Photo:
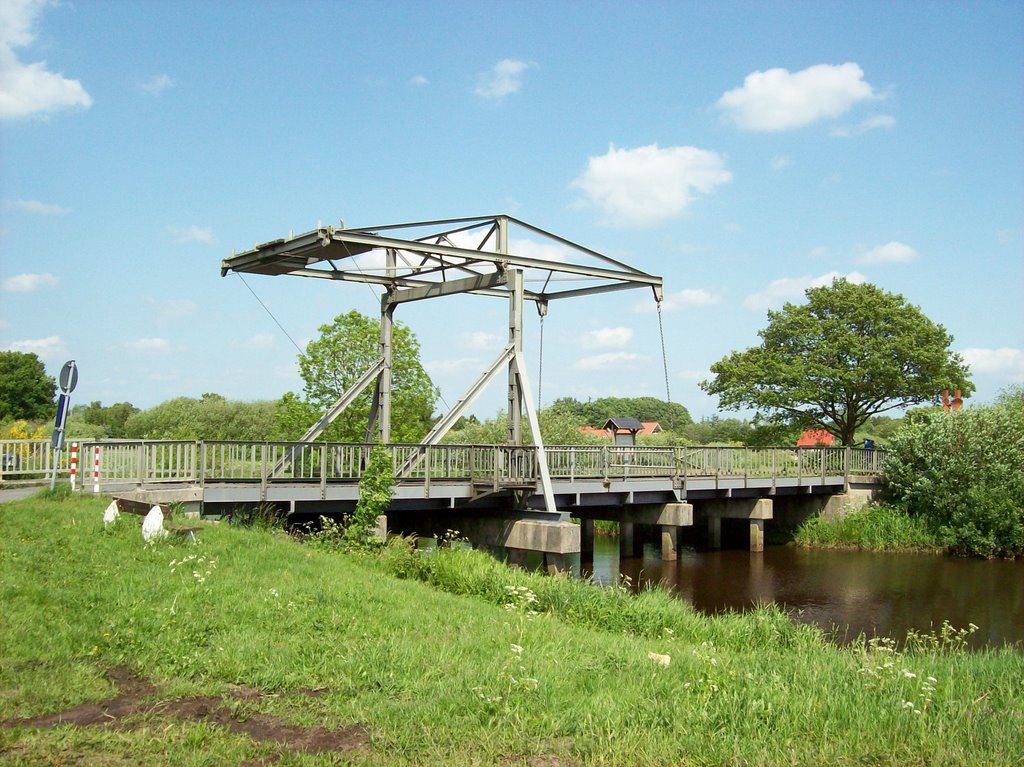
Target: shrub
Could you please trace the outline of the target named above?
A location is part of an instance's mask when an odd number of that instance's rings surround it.
[[[1007,396],[994,406],[969,408],[955,413],[929,413],[915,419],[898,432],[890,444],[884,474],[891,499],[912,515],[921,517],[955,553],[1013,557],[1024,552],[1024,400]]]
[[[379,548],[382,543],[376,532],[378,516],[385,514],[390,506],[395,481],[394,476],[394,469],[389,451],[381,445],[375,445],[372,450],[365,470],[359,484],[359,499],[354,512],[347,520],[345,535],[346,547],[350,550],[367,550]]]
[[[797,530],[795,540],[799,545],[833,547],[853,547],[870,550],[901,550],[914,549],[933,550],[939,545],[923,518],[909,516],[904,509],[884,504],[871,504],[862,509],[849,513],[838,519],[830,520],[820,516],[811,518]]]

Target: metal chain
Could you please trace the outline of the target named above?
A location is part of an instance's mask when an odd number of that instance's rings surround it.
[[[666,402],[671,403],[671,398],[669,382],[669,377],[665,339],[662,316],[662,302],[657,300],[657,310],[664,372],[666,392]]]

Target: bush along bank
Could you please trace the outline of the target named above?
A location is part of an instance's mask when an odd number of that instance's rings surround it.
[[[958,554],[1013,557],[1024,555],[1024,388],[1005,392],[995,405],[968,408],[958,412],[934,412],[918,416],[896,434],[888,449],[884,475],[890,502],[909,516],[922,522],[941,544]]]
[[[1024,555],[1024,387],[1004,392],[994,405],[973,407],[957,412],[931,411],[910,415],[890,442],[883,472],[885,500],[835,520],[814,517],[803,524],[793,536],[798,546],[900,551],[932,551],[983,557],[1016,557]]]
[[[858,549],[876,551],[909,551],[942,553],[945,549],[940,539],[921,518],[908,515],[903,509],[882,503],[873,503],[861,509],[835,519],[814,516],[798,527],[794,534],[793,540],[797,545],[816,548]]]

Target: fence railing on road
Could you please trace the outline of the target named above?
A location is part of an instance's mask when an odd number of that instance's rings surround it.
[[[41,483],[52,478],[54,455],[50,439],[19,439],[17,440],[0,440],[0,484],[26,484]],[[57,469],[58,477],[67,478],[69,470],[69,451],[65,449],[57,454]]]
[[[337,443],[118,440],[97,442],[79,442],[79,487],[92,486],[98,448],[98,485],[127,485],[233,483],[330,483],[359,481],[373,445]],[[600,446],[550,446],[545,449],[550,476],[556,480],[671,478],[681,481],[693,478],[853,478],[879,475],[885,451],[850,448],[714,447],[692,446],[658,447]],[[463,481],[500,488],[535,484],[539,479],[537,450],[533,446],[431,445],[388,444],[399,482],[428,484],[442,480]],[[4,463],[0,470],[0,482],[41,481],[51,476],[53,454],[48,440],[10,440],[0,442]],[[59,476],[67,477],[70,449],[60,452]]]

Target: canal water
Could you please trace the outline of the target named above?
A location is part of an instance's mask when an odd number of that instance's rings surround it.
[[[886,636],[902,642],[908,630],[937,631],[945,619],[958,628],[973,623],[979,627],[969,641],[974,649],[1012,644],[1024,648],[1024,561],[966,559],[928,554],[884,554],[867,552],[812,550],[791,546],[768,546],[765,551],[681,549],[677,562],[662,562],[659,547],[647,544],[641,557],[620,560],[617,539],[596,537],[592,576],[600,584],[614,583],[625,574],[636,589],[660,582],[701,612],[712,614],[729,610],[744,611],[759,603],[777,603],[795,619],[817,625],[841,642],[860,637]]]

